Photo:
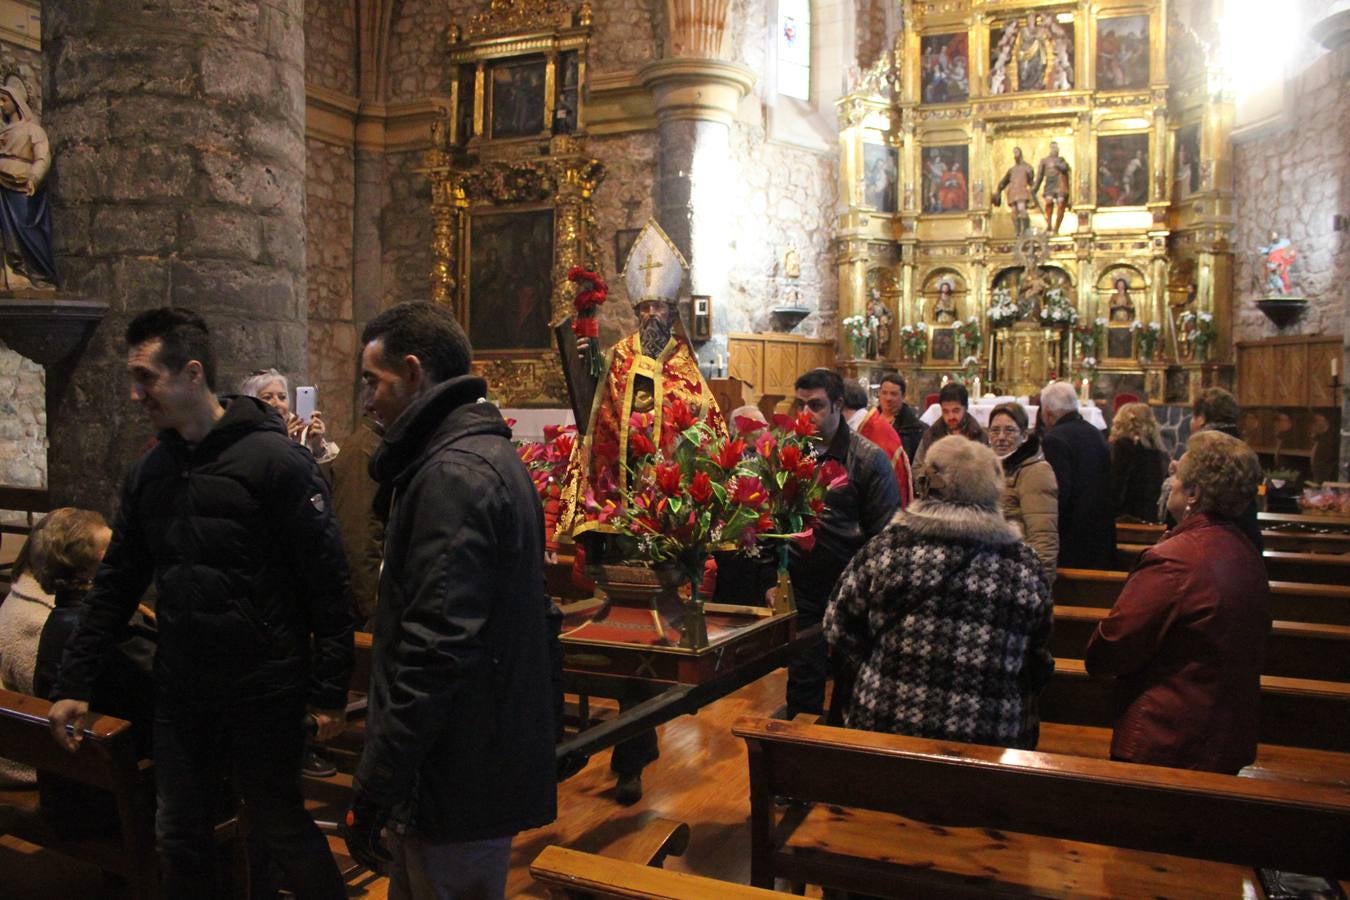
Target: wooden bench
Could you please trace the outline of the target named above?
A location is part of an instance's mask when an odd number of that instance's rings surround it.
[[[1307,520],[1299,522],[1263,522],[1262,539],[1264,549],[1289,552],[1301,552],[1323,554],[1341,554],[1350,553],[1350,532],[1342,531],[1339,527],[1319,521],[1319,517],[1283,517]],[[1155,524],[1116,522],[1117,545],[1148,544],[1155,544],[1165,531],[1164,526]],[[1327,531],[1313,531],[1319,527]]]
[[[1283,621],[1350,626],[1350,582],[1341,584],[1315,584],[1272,580],[1270,584],[1272,618]],[[1109,609],[1115,602],[1128,576],[1128,572],[1061,568],[1057,572],[1053,593],[1056,604]]]
[[[886,896],[984,897],[994,891],[1059,896],[1171,895],[1168,884],[1238,897],[1251,865],[1350,878],[1350,789],[1294,782],[1276,782],[1075,757],[873,733],[744,716],[732,728],[746,742],[749,756],[752,885],[771,888],[776,878]],[[778,815],[775,797],[809,805]],[[1088,885],[1081,875],[1095,869],[1101,883]]]
[[[667,871],[660,867],[667,855],[682,856],[688,840],[689,826],[655,818],[605,855],[552,845],[544,849],[529,866],[532,876],[556,898],[678,898],[682,900],[705,900],[712,897],[741,898],[759,900],[777,896],[774,892],[690,874]]]
[[[115,799],[121,824],[120,833],[107,837],[64,839],[50,826],[37,806],[37,791],[8,791],[1,794],[8,805],[0,806],[0,831],[75,859],[83,860],[126,880],[132,897],[152,897],[158,894],[158,869],[155,855],[153,787],[149,761],[137,758],[128,721],[106,716],[97,717],[90,724],[76,754],[66,753],[51,737],[47,716],[50,702],[10,691],[0,691],[0,755],[82,784],[110,792]]]
[[[1308,679],[1344,682],[1350,682],[1350,625],[1322,625],[1275,620],[1272,625],[1266,644],[1266,656],[1262,670],[1263,674]],[[1079,657],[1084,655],[1087,644],[1099,623],[1109,615],[1109,610],[1099,607],[1056,605],[1054,611],[1054,629],[1050,643],[1051,652],[1058,657]]]
[[[1260,743],[1350,753],[1350,683],[1267,676],[1261,678]],[[1117,714],[1113,677],[1089,677],[1082,659],[1056,658],[1055,671],[1039,698],[1039,713],[1043,722],[1110,727]]]
[[[1350,555],[1326,553],[1297,553],[1275,550],[1267,550],[1262,553],[1268,578],[1274,581],[1337,585],[1350,585]],[[1137,563],[1140,556],[1152,544],[1118,543],[1117,548],[1117,564],[1121,570],[1130,571]]]

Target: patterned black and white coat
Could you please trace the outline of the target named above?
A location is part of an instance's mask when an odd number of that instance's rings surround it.
[[[840,579],[825,616],[825,631],[843,676],[837,684],[853,683],[844,707],[844,723],[852,728],[1025,749],[1035,748],[1038,737],[1037,696],[1053,672],[1054,660],[1047,647],[1054,615],[1051,594],[1040,560],[997,511],[929,499],[898,513],[889,525],[856,555]]]

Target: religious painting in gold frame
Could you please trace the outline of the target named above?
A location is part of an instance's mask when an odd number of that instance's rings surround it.
[[[548,65],[543,56],[511,57],[493,62],[489,69],[489,119],[488,132],[493,140],[526,137],[542,133],[546,129],[545,112],[545,87]]]
[[[476,353],[528,350],[548,350],[553,343],[550,331],[554,243],[554,210],[550,207],[498,211],[491,207],[482,207],[469,216],[467,297],[468,333]]]

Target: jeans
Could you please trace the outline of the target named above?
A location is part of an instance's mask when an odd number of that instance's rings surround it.
[[[212,894],[223,895],[228,875],[218,870],[213,830],[232,793],[242,801],[241,822],[246,836],[252,898],[276,896],[275,870],[284,874],[284,885],[301,898],[345,898],[346,891],[326,841],[305,809],[299,780],[304,743],[304,700],[297,694],[286,694],[249,701],[237,699],[189,702],[160,698],[154,724],[154,755],[158,803],[156,829],[166,897],[198,899]]]
[[[397,835],[386,831],[391,856],[388,897],[392,900],[494,900],[504,897],[511,852],[511,837],[462,842],[428,842],[414,834]]]

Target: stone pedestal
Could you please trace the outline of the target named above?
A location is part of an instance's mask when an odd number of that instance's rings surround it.
[[[109,308],[84,351],[74,360],[58,394],[49,389],[50,486],[53,502],[109,510],[127,466],[151,434],[147,421],[126,399],[124,330],[132,316],[163,304],[188,307],[206,316],[214,335],[217,391],[232,392],[239,378],[253,369],[272,366],[303,377],[306,367],[304,48],[302,0],[177,0],[172,4],[89,3],[85,0],[51,0],[43,5],[42,44],[46,76],[44,120],[54,155],[53,218],[57,264],[65,289]]]

